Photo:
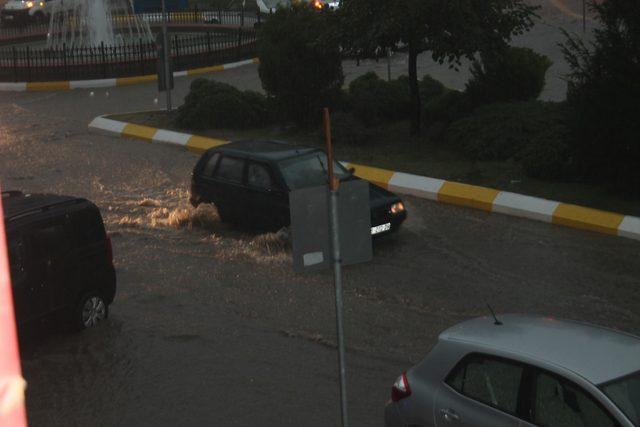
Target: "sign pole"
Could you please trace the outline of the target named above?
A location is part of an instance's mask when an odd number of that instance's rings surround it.
[[[171,75],[172,71],[170,67],[170,62],[171,48],[169,44],[168,34],[167,29],[167,22],[168,18],[165,4],[165,0],[161,0],[162,2],[162,14],[163,18],[162,27],[162,32],[164,48],[164,60],[165,64],[164,67],[166,87],[166,107],[168,112],[172,111],[171,89],[170,87]]]
[[[586,0],[583,0],[582,3],[582,11],[583,29],[583,33],[586,33]]]
[[[327,148],[328,168],[328,180],[330,192],[329,206],[330,208],[330,228],[331,238],[332,258],[334,273],[335,298],[337,338],[339,360],[340,388],[341,407],[342,427],[348,427],[347,395],[346,384],[346,363],[344,339],[343,316],[342,279],[338,211],[339,206],[338,195],[339,180],[335,178],[333,164],[333,152],[332,147],[330,117],[328,108],[324,108],[324,124]]]

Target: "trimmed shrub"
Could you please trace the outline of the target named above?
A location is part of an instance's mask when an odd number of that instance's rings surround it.
[[[359,120],[368,125],[372,125],[383,122],[405,119],[409,116],[410,108],[410,101],[409,82],[407,77],[403,76],[395,80],[388,82],[381,79],[373,72],[369,72],[352,81],[349,86],[348,108]]]
[[[533,136],[527,145],[523,148],[518,157],[525,173],[529,176],[534,178],[550,180],[567,179],[575,178],[573,163],[569,147],[566,141],[567,134],[560,135],[549,131],[542,130],[538,135]]]
[[[333,107],[344,81],[338,31],[333,31],[335,16],[329,13],[318,13],[304,3],[290,8],[280,8],[266,20],[259,33],[258,52],[260,60],[259,73],[263,87],[268,94],[274,97],[280,110],[286,117],[303,126],[320,123],[322,107]]]
[[[332,128],[332,138],[334,142],[343,145],[363,145],[372,139],[372,131],[359,120],[355,118],[352,114],[338,111],[332,114],[331,120]]]
[[[566,108],[564,104],[531,101],[526,102],[494,104],[478,108],[470,117],[454,122],[448,129],[445,141],[472,160],[513,160],[520,161],[528,175],[539,178],[557,178],[567,175],[568,166],[570,162],[569,151],[566,141],[568,133]]]
[[[480,105],[498,102],[527,101],[537,99],[545,86],[545,75],[552,63],[546,56],[537,53],[529,48],[508,47],[502,50],[482,53],[481,60],[473,63],[470,70],[472,75],[466,87],[466,91],[474,105]]]
[[[434,99],[444,94],[446,90],[445,86],[439,81],[435,79],[429,75],[425,75],[419,82],[419,91],[421,99],[423,105],[425,105]]]
[[[176,123],[179,127],[198,130],[213,128],[224,128],[241,129],[261,126],[267,124],[273,117],[268,99],[264,95],[251,91],[243,92],[230,85],[200,78],[193,81],[190,87],[190,91],[185,99],[185,103],[178,109]]]
[[[444,88],[443,92],[438,95],[433,97],[423,104],[426,122],[429,126],[438,123],[446,125],[465,117],[473,110],[471,103],[465,93],[455,90]]]

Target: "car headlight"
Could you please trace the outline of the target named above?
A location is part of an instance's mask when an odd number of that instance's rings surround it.
[[[405,207],[403,203],[401,202],[397,202],[399,203],[394,203],[390,208],[390,212],[395,215],[405,211]]]
[[[34,5],[33,1],[30,1],[26,2],[27,9],[28,8],[32,8]]]

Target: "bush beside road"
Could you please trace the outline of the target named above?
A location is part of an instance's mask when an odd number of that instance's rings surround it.
[[[522,164],[512,160],[470,159],[451,147],[434,144],[423,144],[423,140],[409,135],[407,122],[400,121],[373,128],[353,128],[354,124],[350,119],[336,115],[333,122],[336,139],[335,149],[338,158],[361,164],[425,176],[477,185],[595,208],[629,215],[640,216],[640,201],[613,194],[603,187],[582,183],[542,180],[527,176],[525,169],[529,163]],[[324,147],[323,133],[319,130],[308,131],[284,128],[279,126],[271,126],[244,130],[214,129],[195,132],[200,135],[227,140],[236,140],[258,138],[270,138],[290,143]],[[111,115],[113,119],[157,128],[184,131],[175,124],[176,113],[169,115],[160,111]],[[538,152],[527,153],[526,162],[535,162]],[[342,144],[339,139],[345,134],[358,136],[345,136],[354,143]],[[543,153],[545,161],[549,158]]]

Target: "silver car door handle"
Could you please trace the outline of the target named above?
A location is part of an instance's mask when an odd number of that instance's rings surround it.
[[[443,416],[444,420],[448,422],[459,421],[460,417],[454,410],[450,409],[441,409],[440,411]]]

